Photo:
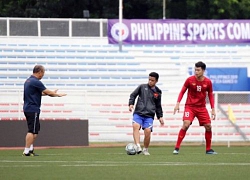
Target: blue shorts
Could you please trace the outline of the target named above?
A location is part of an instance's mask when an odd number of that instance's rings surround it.
[[[144,131],[145,128],[150,128],[152,132],[153,128],[153,118],[141,116],[137,114],[134,114],[133,117],[133,119],[132,123],[136,123],[140,124],[140,125]]]

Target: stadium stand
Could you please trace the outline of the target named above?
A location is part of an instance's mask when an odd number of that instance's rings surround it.
[[[70,95],[65,99],[53,99],[53,102],[45,97],[43,101],[41,118],[45,120],[50,119],[89,119],[89,134],[90,142],[99,141],[132,141],[131,113],[129,113],[127,104],[129,95],[139,84],[147,82],[148,74],[152,71],[157,71],[160,75],[159,86],[163,91],[163,103],[165,123],[165,127],[160,127],[157,121],[155,124],[152,141],[175,141],[178,132],[181,125],[181,120],[182,112],[174,116],[172,113],[176,98],[184,80],[188,77],[188,67],[192,67],[194,63],[200,60],[206,62],[208,66],[245,66],[249,56],[247,52],[250,48],[248,45],[123,45],[123,52],[119,52],[117,45],[110,45],[103,41],[98,41],[98,44],[88,41],[83,44],[73,41],[58,41],[58,43],[39,40],[34,41],[30,40],[19,42],[11,41],[4,43],[0,42],[0,83],[2,91],[9,89],[18,93],[3,94],[0,103],[1,120],[14,120],[23,119],[22,109],[22,90],[25,79],[30,75],[35,64],[41,64],[45,66],[46,70],[45,76],[42,81],[49,89],[58,88],[63,91],[68,91]],[[229,137],[231,141],[241,141],[242,137],[229,122],[227,117],[218,111],[217,121],[213,122],[214,128],[214,139],[218,141],[227,141]],[[248,137],[250,134],[249,126],[250,104],[241,105],[237,104],[232,104],[233,109],[237,118],[237,124],[244,132]],[[187,141],[203,141],[204,135],[204,130],[194,123],[188,132]],[[227,110],[227,104],[220,104],[223,109]]]

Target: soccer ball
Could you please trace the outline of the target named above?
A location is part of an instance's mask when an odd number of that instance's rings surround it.
[[[136,153],[136,145],[132,143],[130,143],[126,145],[125,149],[128,155],[135,155]]]

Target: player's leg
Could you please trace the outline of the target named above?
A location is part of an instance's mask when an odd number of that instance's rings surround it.
[[[34,134],[29,132],[26,134],[25,141],[25,148],[23,154],[27,156],[30,156],[29,152],[31,144],[33,144],[34,140],[33,135]]]
[[[34,150],[34,145],[32,143],[30,146],[30,150],[28,151],[33,152]],[[34,143],[37,137],[37,134],[33,134],[33,141]]]
[[[210,117],[208,112],[206,108],[205,107],[203,108],[199,108],[199,110],[197,110],[197,116],[200,126],[204,126],[205,130],[205,134],[206,148],[206,154],[218,154],[211,148],[212,136],[212,129]]]
[[[151,118],[145,117],[143,120],[142,128],[144,131],[144,143],[143,154],[146,155],[150,155],[150,152],[149,154],[148,150],[150,143],[151,137],[151,133],[153,129],[153,118]]]
[[[206,147],[206,152],[207,152],[211,150],[211,146],[212,136],[211,124],[204,124],[205,129],[205,133]]]
[[[144,131],[144,147],[147,148],[149,147],[151,136],[151,129],[147,128],[145,128]]]
[[[149,146],[151,137],[151,129],[149,128],[145,128],[144,131],[144,146],[143,151],[142,151],[144,155],[150,155],[148,151]]]
[[[142,150],[140,144],[140,134],[139,132],[141,127],[142,121],[142,117],[137,114],[134,114],[133,117],[132,123],[133,129],[133,133],[134,143],[136,144],[137,148],[137,152],[138,154],[142,152]]]
[[[185,137],[186,133],[188,129],[192,123],[193,120],[195,116],[191,108],[187,107],[186,106],[183,114],[183,123],[182,127],[179,132],[178,135],[174,151],[173,150],[173,154],[178,154],[179,152],[180,147],[182,142]]]
[[[30,146],[29,153],[34,156],[38,156],[38,155],[34,153],[34,145],[33,145],[38,135],[38,133],[40,130],[40,120],[39,119],[40,113],[35,113],[35,120],[36,118],[35,124],[35,128],[33,132],[34,132],[33,135],[33,142]]]
[[[30,149],[31,145],[33,147],[34,142],[36,137],[37,137],[38,132],[40,129],[39,115],[36,114],[38,113],[26,113],[25,111],[25,115],[28,127],[28,133],[26,134],[25,143],[25,148],[23,154],[25,156],[32,156],[36,155],[34,153],[30,153]]]

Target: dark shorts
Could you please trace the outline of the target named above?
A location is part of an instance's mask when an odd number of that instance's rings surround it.
[[[206,107],[190,107],[186,106],[184,110],[183,116],[183,120],[187,120],[191,122],[191,124],[195,117],[198,119],[200,127],[201,126],[203,126],[205,124],[211,124],[211,120],[208,112]]]
[[[40,130],[40,126],[39,117],[40,113],[30,112],[24,112],[24,116],[25,115],[28,127],[28,131],[29,133],[38,134],[38,133]]]

